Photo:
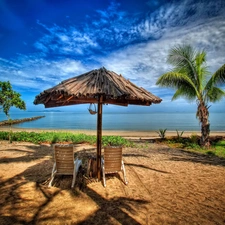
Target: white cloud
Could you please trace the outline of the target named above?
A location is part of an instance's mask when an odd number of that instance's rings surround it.
[[[71,26],[67,27],[62,27],[55,25],[52,27],[48,27],[40,22],[36,22],[43,27],[46,32],[42,38],[34,43],[34,47],[46,53],[65,55],[83,55],[83,54],[88,52],[92,49],[98,48],[98,44],[96,43],[94,38],[88,35],[88,33],[85,33],[78,31],[75,27]]]
[[[208,55],[208,65],[211,71],[213,72],[225,63],[225,42],[224,44],[225,36],[225,21],[219,18],[213,18],[196,23],[192,23],[188,26],[171,28],[166,30],[164,35],[161,39],[140,44],[133,45],[116,51],[106,57],[100,59],[101,64],[110,69],[118,72],[131,79],[143,79],[143,87],[146,83],[145,79],[149,79],[149,82],[153,87],[158,77],[169,70],[170,66],[166,62],[167,55],[170,48],[178,44],[184,44],[182,43],[190,44],[199,49],[202,48],[206,50]]]
[[[32,57],[21,57],[21,61],[19,62],[19,66],[12,61],[7,61],[3,63],[0,60],[0,67],[2,79],[0,80],[5,81],[10,80],[11,84],[16,86],[19,88],[23,88],[31,90],[36,90],[41,91],[59,83],[63,80],[73,76],[76,76],[80,74],[80,72],[84,72],[86,71],[83,65],[78,61],[71,59],[53,60],[52,61],[37,57],[38,58]]]
[[[42,51],[43,52],[47,53],[48,52],[48,48],[42,43],[38,41],[38,43],[37,41],[34,45],[34,47]]]

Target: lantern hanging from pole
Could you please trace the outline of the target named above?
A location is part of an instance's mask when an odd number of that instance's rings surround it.
[[[88,109],[90,114],[93,115],[95,115],[97,113],[96,109],[96,105],[94,103],[90,103],[90,105]],[[92,106],[93,104],[93,108]]]

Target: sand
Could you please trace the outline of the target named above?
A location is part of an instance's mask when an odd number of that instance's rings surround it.
[[[107,175],[107,188],[103,187],[102,182],[92,182],[79,176],[74,189],[70,188],[72,176],[57,177],[52,188],[47,187],[53,164],[53,150],[50,144],[36,144],[21,142],[14,142],[10,144],[6,141],[0,141],[0,224],[98,224],[127,224],[131,225],[140,224],[156,225],[161,224],[208,224],[225,224],[225,160],[214,156],[207,156],[187,152],[182,150],[170,148],[163,144],[147,142],[138,142],[134,148],[123,148],[123,157],[129,184],[125,186],[121,172],[116,176]],[[94,147],[87,145],[80,145],[78,151],[85,151]]]

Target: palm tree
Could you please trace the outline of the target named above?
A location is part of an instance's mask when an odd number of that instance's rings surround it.
[[[177,90],[176,91],[171,100],[175,100],[180,97],[183,97],[190,101],[196,101],[197,105],[197,111],[196,116],[199,120],[201,125],[201,135],[200,144],[203,146],[209,146],[210,123],[209,122],[209,107],[208,103],[210,102],[214,103],[222,99],[225,95],[225,91],[221,89],[221,84],[225,84],[225,64],[220,68],[213,74],[210,73],[206,65],[206,51],[197,51],[189,45],[179,45],[171,49],[170,50],[168,55],[167,62],[173,66],[173,68],[171,71],[164,74],[158,79],[156,84],[165,87],[171,87]]]

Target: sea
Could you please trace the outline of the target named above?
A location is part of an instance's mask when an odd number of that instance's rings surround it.
[[[196,114],[194,112],[190,113],[182,112],[172,112],[168,113],[164,112],[158,112],[124,113],[115,113],[103,112],[102,122],[102,126],[103,130],[135,131],[157,131],[160,129],[167,129],[167,131],[200,131],[201,129],[199,122],[196,118]],[[92,115],[88,112],[48,112],[42,111],[44,112],[19,111],[21,112],[11,113],[10,114],[11,119],[20,119],[33,117],[40,116],[46,116],[42,118],[37,120],[36,120],[13,125],[14,128],[37,129],[50,129],[57,130],[55,129],[66,130],[96,130],[97,126],[97,115]],[[218,113],[210,113],[209,119],[210,123],[210,131],[225,131],[225,113],[216,112]],[[4,113],[1,110],[0,115],[0,122],[7,119]]]

